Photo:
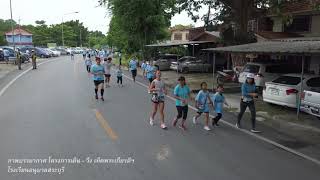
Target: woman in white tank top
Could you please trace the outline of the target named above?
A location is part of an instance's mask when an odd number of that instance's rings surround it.
[[[152,92],[152,100],[153,108],[150,117],[150,125],[153,125],[154,123],[154,118],[158,110],[159,109],[161,125],[160,127],[163,129],[167,129],[167,128],[164,121],[164,114],[165,96],[167,93],[164,82],[161,79],[161,73],[162,72],[158,71],[156,73],[156,79],[152,81],[152,82],[149,88],[149,91]]]

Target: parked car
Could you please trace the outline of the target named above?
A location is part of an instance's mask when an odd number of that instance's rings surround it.
[[[5,60],[4,55],[4,53],[3,49],[0,48],[0,61],[4,61]]]
[[[263,91],[263,101],[270,103],[289,107],[293,108],[297,108],[299,95],[301,86],[301,84],[303,85],[303,89],[307,90],[320,91],[320,76],[314,75],[305,75],[302,84],[300,74],[287,74],[281,76],[277,78],[271,82],[267,82],[266,85],[265,89]]]
[[[49,58],[50,56],[49,52],[45,51],[43,48],[39,48],[37,47],[35,48],[34,48],[36,55],[37,56],[43,58]]]
[[[60,52],[60,55],[67,55],[68,53],[66,49],[60,48],[56,48],[55,50]]]
[[[51,48],[48,48],[47,50],[53,53],[53,57],[57,57],[61,55],[61,53],[55,49]]]
[[[246,77],[248,73],[253,73],[255,76],[255,82],[256,86],[262,90],[265,85],[265,83],[271,81],[275,79],[283,74],[294,73],[300,73],[301,69],[298,67],[294,65],[289,64],[269,63],[247,63],[244,67],[242,71],[239,76],[239,83],[243,83],[246,81]]]
[[[211,64],[204,61],[205,60],[198,59],[194,57],[190,56],[185,56],[181,58],[176,62],[172,62],[170,68],[170,69],[184,73],[193,72],[210,72],[211,68],[212,70],[212,66]]]
[[[1,47],[2,49],[7,51],[9,54],[9,61],[13,62],[11,61],[14,61],[15,62],[17,58],[16,55],[16,53],[13,48],[8,46],[3,46],[5,47]],[[21,59],[23,64],[25,62],[30,60],[28,59],[30,58],[28,54],[25,53],[20,51],[22,57],[23,58]]]
[[[317,119],[320,119],[320,91],[311,91],[305,90],[302,95],[302,100],[300,108],[302,112],[303,111],[307,113],[315,116],[319,118]],[[320,82],[318,78],[318,82],[315,82],[319,85],[317,86],[320,86],[319,84]]]
[[[179,55],[173,54],[162,54],[164,55],[160,55],[157,60],[153,61],[153,65],[159,70],[170,70],[170,66],[172,62],[176,62],[178,58],[179,59],[180,58]]]

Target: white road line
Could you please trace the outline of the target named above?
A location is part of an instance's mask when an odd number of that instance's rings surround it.
[[[235,127],[235,125],[228,122],[222,119],[220,121],[225,124],[248,135],[252,136],[260,140],[273,145],[277,147],[293,154],[303,158],[312,162],[318,165],[320,165],[320,161],[317,159],[311,157],[288,147],[282,145],[276,142],[261,136],[257,134],[251,133],[250,131],[243,129],[239,129]],[[148,88],[148,86],[140,82],[136,81],[136,83],[144,87]],[[193,106],[189,105],[189,108],[194,109],[192,110],[198,111],[196,110],[198,109]],[[168,98],[174,101],[175,101],[175,98],[171,97],[172,96],[167,95]],[[133,80],[132,78],[126,75],[122,75],[128,79]],[[211,118],[214,118],[212,117],[214,116],[210,115]]]
[[[27,73],[32,70],[32,67],[29,68],[21,73],[13,79],[1,89],[0,93],[0,97],[4,94],[9,87],[15,83],[15,81],[16,81],[20,78]],[[53,60],[48,60],[44,62],[38,63],[37,66],[39,66],[46,63],[51,62],[57,59],[51,59]]]

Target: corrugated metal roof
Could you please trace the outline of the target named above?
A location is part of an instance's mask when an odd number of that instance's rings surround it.
[[[285,41],[281,40],[277,41],[269,41],[257,43],[253,43],[241,45],[224,47],[215,48],[203,49],[204,51],[221,52],[243,53],[265,54],[271,54],[288,55],[290,54],[303,55],[320,54],[320,41],[318,40],[312,40],[308,41],[304,40],[296,40],[292,39],[291,41],[289,40]]]

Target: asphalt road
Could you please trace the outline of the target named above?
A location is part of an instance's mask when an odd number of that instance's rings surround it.
[[[114,78],[112,78],[112,87],[107,89],[105,93],[105,102],[94,100],[94,94],[93,83],[86,71],[81,57],[73,61],[66,57],[62,57],[51,62],[41,65],[38,70],[29,72],[17,80],[0,98],[0,180],[71,180],[88,179],[92,180],[113,179],[117,180],[132,179],[141,180],[186,179],[248,180],[255,179],[261,180],[280,179],[300,180],[304,179],[311,180],[320,178],[320,167],[314,163],[296,156],[272,145],[268,144],[228,126],[222,126],[210,132],[204,132],[201,124],[196,126],[191,123],[191,117],[196,113],[190,109],[188,123],[189,130],[185,132],[172,126],[166,131],[159,128],[159,123],[152,127],[148,123],[150,109],[150,98],[146,88],[125,78],[123,88],[116,87]],[[173,101],[167,98],[166,103],[166,119],[169,124],[177,113]],[[119,158],[132,158],[131,163],[93,163],[98,157],[102,159]],[[36,174],[20,172],[31,169],[58,168],[62,174],[40,172]],[[80,159],[80,163],[70,162],[53,163],[43,162],[49,158],[62,160],[76,158]],[[21,161],[14,161],[14,159],[42,159],[43,163],[35,161],[29,164]],[[87,158],[94,160],[86,162]]]

